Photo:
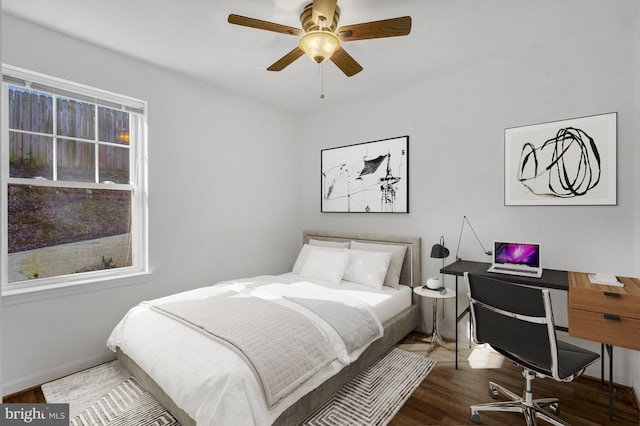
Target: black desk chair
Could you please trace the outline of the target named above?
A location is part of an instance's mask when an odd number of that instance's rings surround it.
[[[498,411],[519,412],[523,414],[527,425],[536,425],[536,416],[554,425],[569,425],[555,415],[559,413],[558,398],[533,399],[531,388],[532,381],[535,377],[550,378],[563,382],[568,382],[579,376],[588,366],[599,358],[598,354],[564,342],[557,340],[555,331],[549,290],[523,286],[505,281],[484,276],[465,273],[464,276],[470,301],[473,335],[475,343],[487,343],[495,350],[524,369],[523,374],[526,380],[524,398],[491,381],[489,385],[490,394],[494,399],[501,393],[510,398],[510,401],[481,404],[471,406],[471,421],[477,424],[483,423],[478,411]],[[549,406],[554,415],[544,410],[545,406]]]

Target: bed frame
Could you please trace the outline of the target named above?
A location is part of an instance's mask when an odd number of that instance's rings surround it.
[[[418,307],[414,302],[411,306],[389,320],[383,323],[384,331],[383,337],[371,344],[355,362],[345,367],[337,374],[303,397],[282,413],[273,424],[280,425],[291,425],[300,423],[320,407],[344,385],[357,375],[361,371],[374,363],[389,351],[403,338],[419,325]],[[406,245],[407,249],[399,283],[413,287],[421,284],[421,241],[419,237],[411,237],[391,235],[317,231],[305,230],[303,234],[303,243],[308,243],[310,239],[333,241],[357,241],[370,243]],[[118,349],[117,356],[136,378],[141,385],[146,389],[170,412],[185,426],[195,425],[195,421],[183,410],[176,405],[153,379],[132,360]]]

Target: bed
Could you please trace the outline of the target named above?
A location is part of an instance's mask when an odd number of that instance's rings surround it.
[[[381,357],[405,336],[419,326],[418,309],[414,302],[412,288],[421,282],[421,254],[419,237],[326,232],[305,230],[303,234],[303,244],[292,272],[276,276],[263,276],[230,281],[141,304],[133,308],[116,327],[107,344],[142,385],[184,425],[205,424],[299,424],[325,402],[342,386]],[[314,369],[298,376],[281,386],[266,386],[257,379],[270,372],[260,371],[259,362],[250,363],[219,338],[203,340],[205,326],[186,321],[180,316],[183,302],[216,301],[219,296],[238,298],[243,295],[271,298],[275,291],[288,304],[290,300],[300,303],[335,305],[335,299],[346,300],[364,315],[371,314],[378,326],[367,326],[371,334],[365,343],[339,345],[329,336],[329,345],[338,352],[316,363]],[[337,258],[347,247],[353,260],[357,254],[367,261],[361,263],[371,270],[375,269],[367,259],[388,259],[388,267],[383,274],[384,285],[380,287],[380,272],[350,281],[342,278],[363,277],[362,271],[354,271],[352,262],[337,283],[326,277],[333,269],[325,266],[313,272],[319,259]],[[201,305],[200,310],[232,316],[218,305]],[[262,303],[244,310],[242,316],[261,315]],[[334,331],[340,327],[326,327],[323,332]],[[306,316],[318,316],[301,309]],[[296,297],[303,287],[305,296]],[[212,357],[216,359],[215,366],[210,366]],[[254,322],[257,328],[262,325],[260,320]],[[365,334],[361,325],[357,334]],[[226,298],[225,307],[231,306]],[[325,309],[320,312],[324,320]],[[297,320],[288,323],[303,323]]]

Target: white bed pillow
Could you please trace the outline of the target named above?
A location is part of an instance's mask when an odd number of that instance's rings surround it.
[[[310,239],[308,244],[312,246],[332,247],[333,248],[350,248],[350,243],[348,240],[347,242],[333,241],[322,240]]]
[[[317,250],[333,251],[342,252],[344,248],[338,248],[322,246],[315,246],[307,244],[304,244],[300,251],[292,270],[293,273],[300,274],[304,265],[308,259],[309,255],[312,251]]]
[[[396,289],[400,288],[399,287],[400,276],[405,257],[407,246],[405,245],[386,244],[366,243],[355,241],[351,241],[351,249],[356,250],[361,250],[375,252],[387,252],[392,254],[391,259],[384,282],[384,285]]]
[[[392,256],[392,253],[366,251],[350,249],[346,250],[349,254],[349,263],[342,279],[371,287],[379,291],[381,290],[385,279]]]
[[[338,251],[330,250],[314,250],[310,251],[309,255],[300,273],[301,277],[318,279],[337,284],[341,281],[349,263],[349,253],[342,248]]]

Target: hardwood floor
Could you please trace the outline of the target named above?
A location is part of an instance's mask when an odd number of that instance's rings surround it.
[[[467,344],[458,345],[463,349],[459,355],[459,368],[455,370],[453,343],[447,343],[447,348],[438,347],[430,356],[426,354],[427,344],[423,335],[414,332],[397,345],[406,350],[436,359],[439,362],[390,423],[391,426],[410,425],[471,425],[469,405],[493,401],[489,395],[488,382],[493,381],[506,387],[516,394],[522,395],[525,381],[519,368],[492,350],[481,347],[469,349]],[[608,419],[608,384],[601,384],[600,380],[583,376],[569,383],[560,383],[550,379],[534,379],[533,384],[534,397],[557,397],[560,401],[559,417],[574,426],[587,425],[640,425],[640,416],[637,404],[631,389],[623,386],[615,386],[613,420]],[[524,425],[524,418],[518,413],[494,413],[482,412],[483,425]]]
[[[28,403],[26,404],[35,403],[46,403],[46,401],[40,387],[28,390],[3,398],[3,403]]]
[[[517,394],[522,394],[524,383],[521,370],[490,349],[480,348],[469,349],[465,344],[460,345],[459,368],[455,370],[453,343],[447,343],[447,347],[439,347],[428,356],[438,361],[437,365],[413,394],[391,422],[390,426],[419,425],[471,425],[469,405],[491,401],[488,390],[488,381],[494,381],[505,386]],[[536,379],[533,383],[534,397],[559,397],[561,410],[560,417],[574,426],[613,425],[640,426],[640,416],[637,404],[630,388],[617,386],[615,390],[613,420],[608,420],[608,386],[595,379],[581,377],[570,383],[559,383],[549,379]],[[523,425],[525,420],[516,413],[482,413],[483,425]],[[413,333],[403,340],[398,346],[406,350],[426,356],[427,339],[419,333]],[[44,397],[39,387],[4,399],[4,403],[44,403]]]

